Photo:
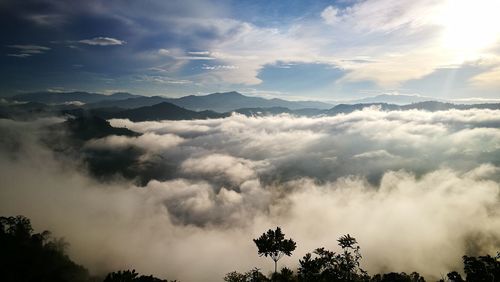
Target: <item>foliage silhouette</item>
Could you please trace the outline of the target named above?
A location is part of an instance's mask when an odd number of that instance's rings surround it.
[[[258,252],[259,256],[270,257],[274,262],[275,268],[274,273],[277,273],[277,261],[285,255],[290,256],[296,247],[296,243],[291,239],[285,239],[280,227],[277,227],[276,230],[268,229],[267,233],[263,233],[259,238],[253,240],[258,248]]]
[[[108,273],[103,282],[168,282],[168,280],[165,280],[154,277],[152,275],[148,276],[141,275],[141,276],[133,269],[132,271],[128,270]],[[176,281],[171,281],[174,282]]]
[[[293,282],[298,281],[292,270],[286,267],[284,267],[277,273],[273,273],[272,277],[271,278],[272,281],[283,282]]]
[[[46,231],[39,233],[34,233],[29,219],[23,216],[17,216],[15,217],[0,217],[0,272],[2,276],[1,280],[6,282],[23,281],[27,282],[31,281],[72,282],[81,282],[90,280],[89,274],[85,268],[71,261],[67,255],[65,255],[64,250],[67,245],[62,239],[50,239],[50,232]]]
[[[245,282],[247,278],[248,277],[244,274],[234,271],[233,272],[227,273],[224,278],[224,281],[229,282]]]
[[[234,271],[226,274],[224,278],[224,282],[264,282],[271,281],[263,274],[262,274],[258,268],[255,268],[245,273],[241,273]]]
[[[425,282],[425,279],[418,274],[419,273],[414,272],[410,274],[409,275],[403,272],[401,273],[390,272],[382,275],[378,274],[373,276],[370,280],[370,282]]]
[[[458,282],[464,282],[463,278],[461,276],[458,272],[454,271],[453,271],[449,273],[448,272],[447,277],[449,281]]]
[[[304,256],[302,260],[299,260],[300,266],[298,271],[300,281],[367,281],[369,278],[366,272],[360,268],[360,261],[362,257],[360,253],[360,248],[357,244],[357,240],[348,234],[341,237],[337,240],[339,246],[342,248],[343,252],[339,254],[322,248],[318,248],[313,253],[317,256],[313,257],[310,252]]]
[[[484,256],[475,257],[469,256],[463,256],[464,272],[466,276],[465,281],[470,282],[500,282],[500,256],[493,257],[489,255]],[[448,280],[458,282],[464,281],[460,274],[454,271],[447,274]]]

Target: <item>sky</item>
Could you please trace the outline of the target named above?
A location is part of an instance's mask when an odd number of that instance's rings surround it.
[[[499,0],[423,0],[405,1],[401,0],[277,1],[159,1],[94,0],[82,1],[42,0],[0,0],[0,95],[5,96],[34,91],[90,91],[108,94],[123,91],[145,95],[161,95],[173,97],[228,91],[235,91],[254,96],[332,101],[359,98],[381,94],[407,94],[428,96],[438,99],[500,98],[500,19],[497,15],[500,5]]]

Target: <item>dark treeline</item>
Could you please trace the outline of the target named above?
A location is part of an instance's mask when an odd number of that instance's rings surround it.
[[[337,253],[323,248],[318,248],[311,253],[307,253],[300,261],[296,273],[290,269],[285,267],[278,272],[276,266],[279,259],[285,255],[290,256],[296,247],[296,243],[291,239],[286,239],[280,228],[278,226],[275,230],[269,230],[254,241],[258,249],[258,255],[272,258],[275,266],[275,272],[266,277],[259,269],[255,268],[245,273],[231,272],[224,277],[224,281],[229,282],[262,281],[291,282],[414,282],[425,282],[424,278],[418,272],[406,273],[391,272],[371,276],[360,267],[362,258],[359,246],[355,238],[348,234],[340,237],[337,241],[341,251]],[[449,281],[456,282],[500,282],[500,252],[495,258],[489,255],[476,257],[463,256],[465,279],[456,271],[452,271],[438,281],[441,282]]]
[[[64,240],[52,237],[49,231],[38,233],[34,232],[29,219],[23,216],[14,217],[0,217],[0,281],[11,282],[137,282],[170,282],[153,276],[140,275],[134,270],[125,270],[112,272],[100,277],[90,275],[88,270],[72,261],[65,253],[67,244]],[[319,248],[303,256],[296,271],[285,267],[277,272],[277,262],[285,255],[290,256],[296,248],[296,244],[291,238],[287,239],[279,227],[274,230],[270,229],[254,241],[258,249],[258,255],[271,258],[275,267],[275,272],[265,276],[257,267],[244,273],[230,272],[222,279],[227,282],[266,281],[289,282],[337,281],[348,282],[425,282],[424,278],[418,273],[414,272],[409,274],[392,272],[370,276],[361,266],[362,257],[359,246],[355,238],[348,234],[340,237],[337,241],[341,251],[337,253],[323,248]],[[456,271],[452,271],[442,278],[440,282],[450,281],[457,282],[500,282],[500,253],[495,257],[488,255],[476,257],[468,256],[463,256],[464,267],[463,272],[464,276]]]
[[[68,245],[64,240],[51,237],[50,231],[44,231],[40,233],[35,233],[32,227],[29,219],[23,216],[18,216],[14,217],[0,217],[0,281],[9,282],[102,282],[168,282],[168,280],[164,280],[151,276],[140,275],[133,270],[112,272],[103,277],[91,276],[88,271],[84,267],[73,262],[65,253],[65,249]]]

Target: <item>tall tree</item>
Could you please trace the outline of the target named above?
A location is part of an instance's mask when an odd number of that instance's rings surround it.
[[[292,252],[296,249],[296,243],[291,239],[285,239],[285,236],[282,232],[280,227],[277,227],[276,230],[269,229],[266,233],[264,233],[258,238],[253,240],[258,248],[258,252],[259,256],[270,257],[274,262],[275,268],[274,272],[277,273],[277,262],[285,255],[290,256]]]
[[[358,274],[358,272],[365,274],[364,270],[360,269],[360,262],[362,258],[360,252],[360,248],[355,238],[348,234],[343,236],[342,236],[337,240],[338,244],[342,248],[343,252],[340,262],[340,269],[344,274],[344,278],[348,281],[352,281],[352,276]]]

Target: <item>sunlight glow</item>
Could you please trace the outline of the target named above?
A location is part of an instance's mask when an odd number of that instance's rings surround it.
[[[442,11],[439,18],[439,23],[443,26],[442,45],[445,49],[456,52],[464,60],[477,58],[480,54],[480,52],[496,43],[500,37],[500,0],[449,0]]]

